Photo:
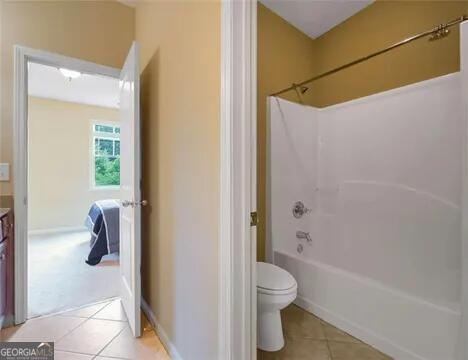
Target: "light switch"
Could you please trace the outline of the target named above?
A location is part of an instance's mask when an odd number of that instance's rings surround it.
[[[0,181],[9,181],[10,179],[10,164],[8,163],[0,163]]]

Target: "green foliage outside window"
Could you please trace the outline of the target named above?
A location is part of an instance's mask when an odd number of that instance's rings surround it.
[[[93,124],[94,146],[94,186],[98,187],[105,186],[120,186],[120,126],[104,124]]]
[[[95,186],[120,186],[120,157],[113,157],[106,155],[95,155]]]

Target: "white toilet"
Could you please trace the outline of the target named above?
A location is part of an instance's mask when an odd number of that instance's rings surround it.
[[[284,345],[284,340],[281,321],[280,310],[284,308],[294,301],[297,295],[297,283],[293,276],[283,269],[270,263],[257,262],[257,347],[262,350],[267,351],[279,351]]]

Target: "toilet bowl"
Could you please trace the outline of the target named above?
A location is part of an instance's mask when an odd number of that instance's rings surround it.
[[[284,308],[294,301],[297,295],[297,283],[293,276],[283,269],[270,263],[257,262],[257,347],[262,350],[267,351],[279,351],[284,345],[284,340],[281,321],[280,310]]]

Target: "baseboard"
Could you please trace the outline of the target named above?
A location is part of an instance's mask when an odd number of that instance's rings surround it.
[[[85,231],[88,229],[84,226],[80,226],[76,227],[66,227],[54,228],[46,229],[30,230],[28,231],[28,235],[46,235],[51,234],[64,233],[80,231]]]
[[[183,360],[183,359],[178,352],[174,344],[170,340],[160,323],[158,321],[155,315],[148,304],[142,297],[141,302],[141,307],[147,318],[155,330],[159,338],[163,344],[170,356],[172,360]]]
[[[340,329],[361,340],[387,355],[388,355],[397,360],[401,359],[410,360],[427,360],[423,358],[407,349],[405,349],[380,336],[375,334],[364,328],[332,312],[327,309],[312,302],[298,295],[294,303],[298,306]]]
[[[10,315],[2,316],[0,318],[0,330],[6,328],[10,327],[15,325],[14,321],[14,317],[11,313]]]

